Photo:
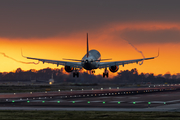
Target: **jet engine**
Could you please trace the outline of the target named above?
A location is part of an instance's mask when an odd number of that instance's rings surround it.
[[[113,66],[109,67],[109,70],[114,73],[115,72],[117,72],[119,68],[116,64],[115,66]]]
[[[71,72],[75,69],[73,67],[69,66],[65,66],[65,71],[67,72]]]

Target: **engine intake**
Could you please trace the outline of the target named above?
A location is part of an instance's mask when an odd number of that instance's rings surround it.
[[[119,68],[116,64],[115,66],[108,67],[110,68],[108,69],[112,72],[117,72]]]
[[[71,72],[75,69],[73,67],[69,66],[65,66],[65,71],[67,72]]]

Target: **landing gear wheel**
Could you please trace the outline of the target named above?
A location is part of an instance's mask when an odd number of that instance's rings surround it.
[[[74,72],[73,75],[73,77],[76,77],[76,75],[78,79],[79,76],[79,72]]]
[[[77,74],[77,79],[79,76],[79,72],[77,72],[76,76]]]
[[[108,78],[108,73],[103,73],[103,78],[106,77]]]
[[[105,77],[105,73],[103,73],[103,79]]]

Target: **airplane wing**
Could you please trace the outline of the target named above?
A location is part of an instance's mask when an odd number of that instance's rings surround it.
[[[100,70],[102,68],[104,68],[117,65],[117,66],[121,65],[124,66],[125,64],[136,63],[140,62],[140,61],[153,59],[159,56],[159,52],[158,55],[158,56],[146,58],[138,59],[130,60],[120,61],[106,62],[100,62],[99,65]]]
[[[82,68],[81,62],[75,62],[61,61],[56,60],[42,59],[38,58],[26,57],[22,55],[24,57],[28,59],[31,59],[41,61],[44,63],[48,63],[55,64],[58,66],[59,65],[67,66],[65,65],[70,66],[76,68]]]

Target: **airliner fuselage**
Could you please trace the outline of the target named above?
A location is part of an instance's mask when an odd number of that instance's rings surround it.
[[[88,54],[89,54],[87,58],[87,54],[82,58],[82,62],[81,63],[83,68],[87,70],[97,69],[98,67],[99,62],[101,58],[101,57],[100,53],[96,50],[90,50]]]

